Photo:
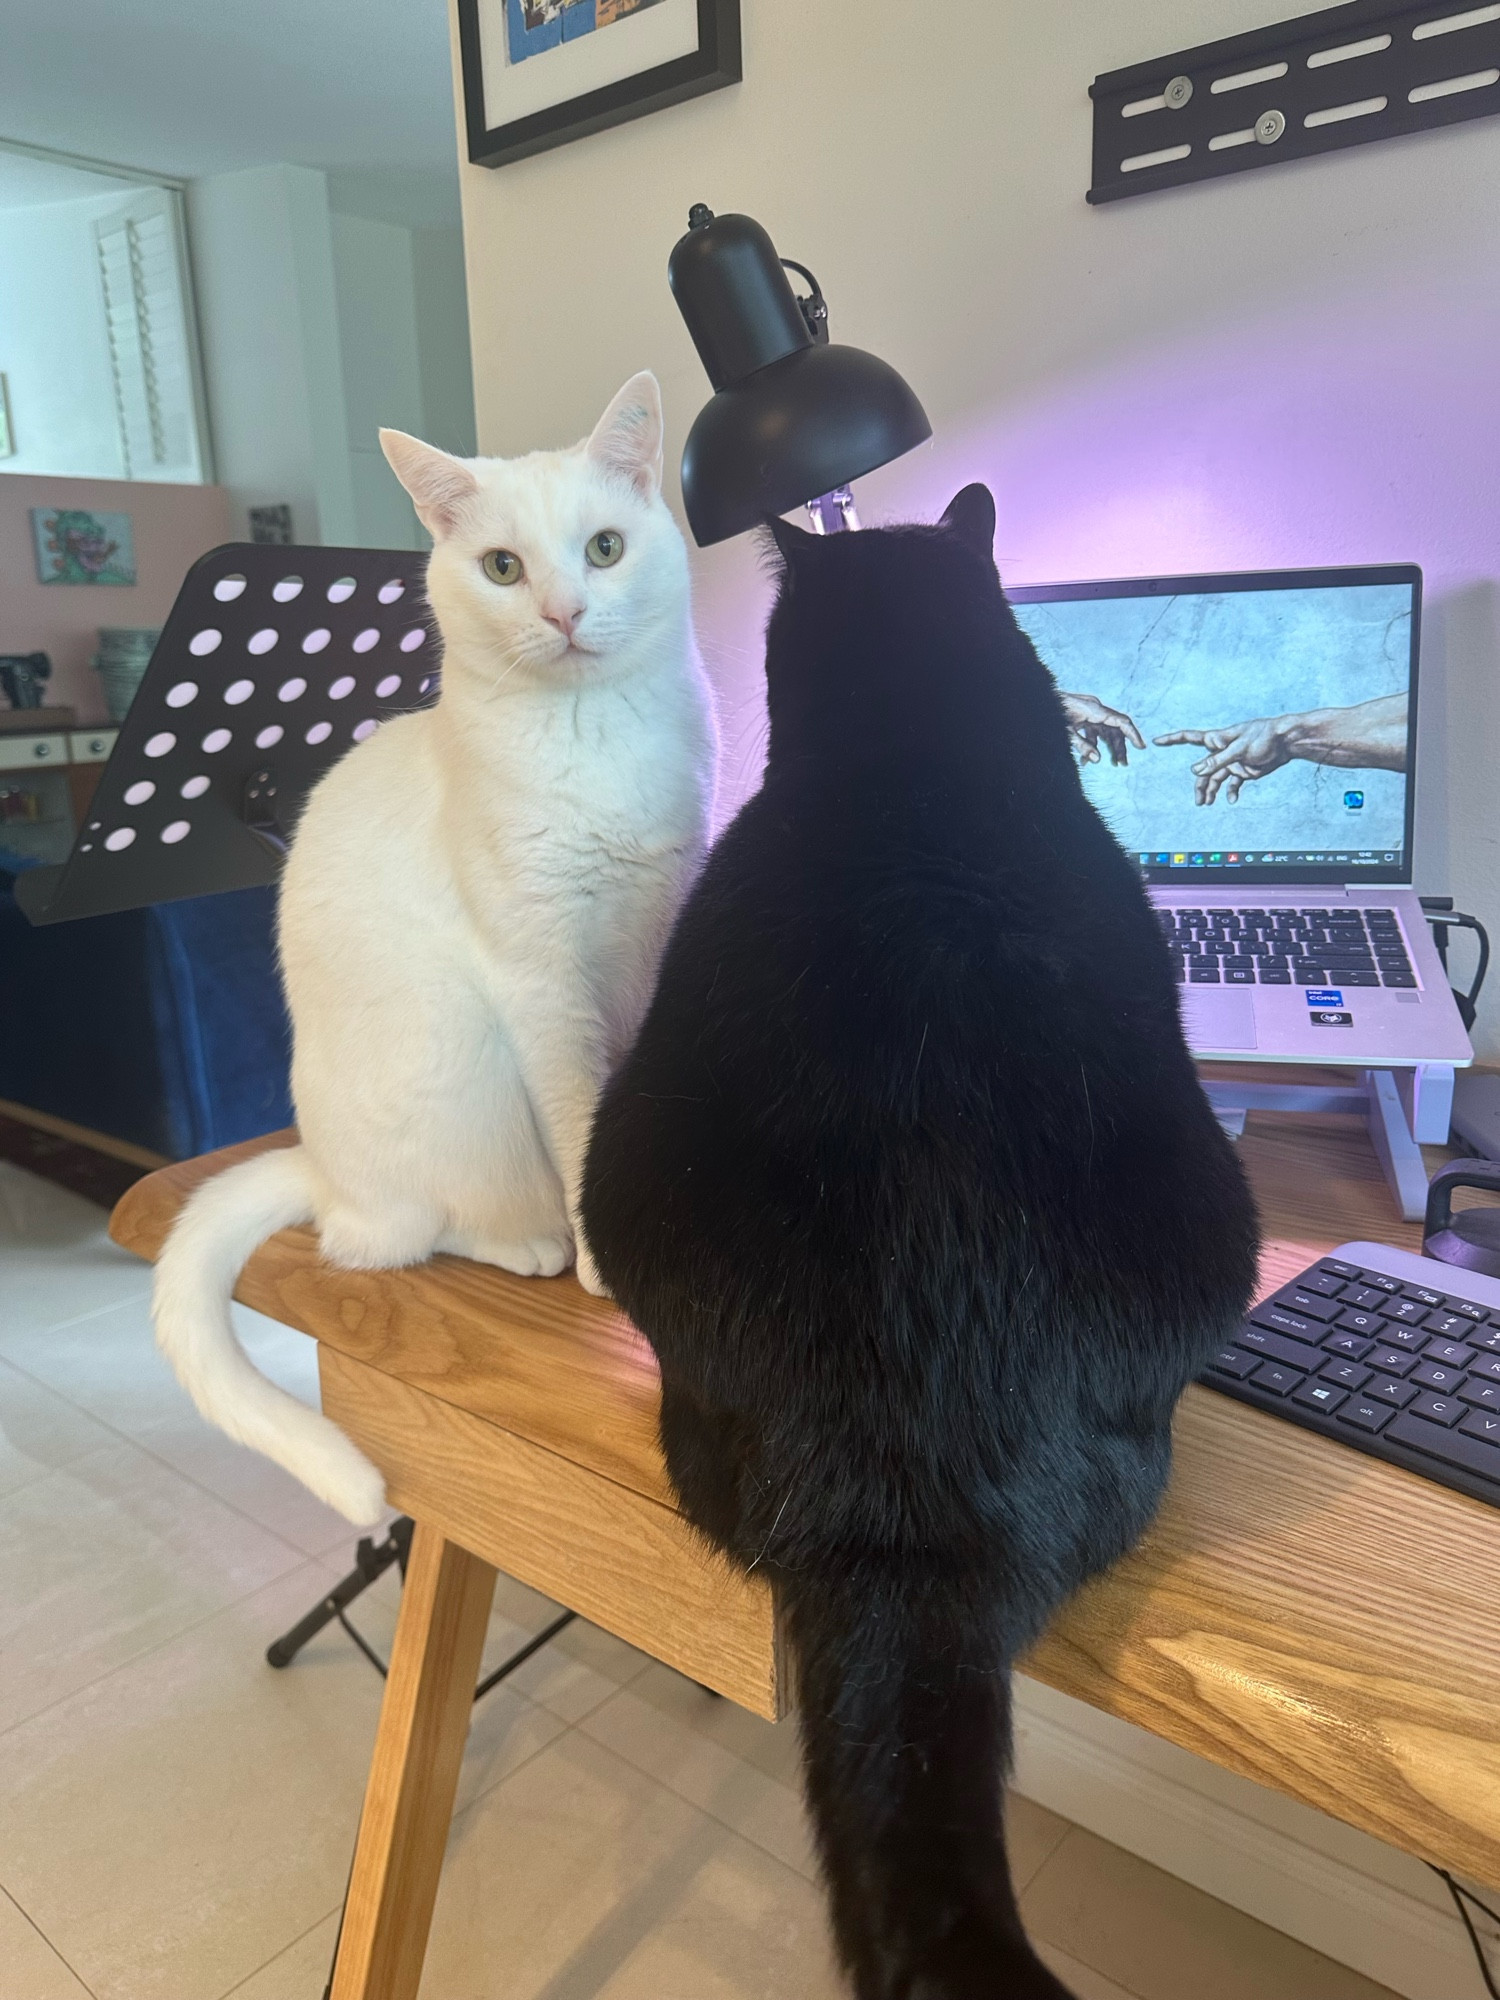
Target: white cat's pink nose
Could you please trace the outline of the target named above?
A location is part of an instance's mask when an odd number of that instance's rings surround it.
[[[583,613],[583,607],[574,605],[565,607],[549,606],[543,608],[542,615],[545,621],[557,628],[570,643]]]

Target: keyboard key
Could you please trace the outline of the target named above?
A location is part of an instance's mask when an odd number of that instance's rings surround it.
[[[1322,1343],[1326,1352],[1359,1361],[1367,1354],[1374,1343],[1369,1339],[1352,1332],[1337,1330]]]
[[[1481,1331],[1477,1328],[1467,1336],[1471,1343],[1491,1354],[1500,1355],[1500,1328],[1491,1326]]]
[[[1308,1371],[1319,1364],[1318,1353],[1307,1345],[1252,1323],[1243,1327],[1236,1337],[1237,1344],[1266,1358],[1284,1362]]]
[[[1419,1396],[1411,1406],[1411,1415],[1451,1428],[1466,1414],[1465,1405],[1454,1397],[1425,1394]]]
[[[1322,1410],[1330,1414],[1337,1411],[1346,1400],[1349,1392],[1325,1380],[1316,1379],[1303,1381],[1293,1392],[1292,1401],[1309,1408]]]
[[[1418,1325],[1425,1319],[1429,1306],[1423,1301],[1414,1297],[1397,1297],[1389,1300],[1381,1310],[1386,1318],[1403,1324]]]
[[[1416,1357],[1399,1349],[1388,1346],[1378,1346],[1365,1357],[1371,1367],[1399,1377],[1408,1376],[1416,1366]]]
[[[1372,1312],[1377,1311],[1384,1302],[1386,1295],[1364,1284],[1358,1284],[1346,1289],[1342,1302],[1345,1307]]]
[[[1366,988],[1378,988],[1382,982],[1380,973],[1373,969],[1356,969],[1352,970],[1336,966],[1330,969],[1331,978],[1344,987],[1359,989]]]
[[[1351,1391],[1360,1390],[1369,1380],[1371,1371],[1353,1360],[1335,1360],[1324,1366],[1319,1372],[1322,1379],[1333,1382]],[[1496,1390],[1496,1406],[1500,1408],[1500,1384],[1492,1385]]]
[[[1500,1449],[1466,1433],[1461,1423],[1457,1430],[1445,1430],[1441,1424],[1430,1424],[1405,1409],[1390,1427],[1390,1435],[1400,1442],[1428,1455],[1500,1483]],[[1491,1420],[1500,1426],[1500,1416]]]
[[[1256,984],[1256,972],[1253,965],[1248,967],[1226,966],[1223,972],[1223,983]]]
[[[1391,1345],[1400,1347],[1410,1353],[1420,1353],[1426,1348],[1429,1337],[1422,1329],[1387,1319],[1382,1322],[1383,1330],[1381,1337]]]
[[[1363,1431],[1371,1433],[1380,1433],[1395,1414],[1389,1405],[1368,1400],[1362,1396],[1354,1396],[1336,1413],[1339,1420]]]
[[[1446,1296],[1430,1289],[1413,1285],[1403,1286],[1403,1296],[1418,1302],[1430,1309],[1437,1309],[1446,1306]]]
[[[1315,1320],[1307,1315],[1295,1313],[1273,1302],[1254,1308],[1250,1318],[1251,1326],[1265,1327],[1315,1345],[1321,1343],[1327,1328],[1321,1319]]]
[[[1317,1293],[1330,1297],[1339,1297],[1346,1288],[1346,1282],[1326,1265],[1304,1274],[1295,1281],[1296,1288],[1309,1293]]]
[[[1500,1356],[1485,1355],[1478,1358],[1472,1365],[1469,1372],[1472,1377],[1479,1377],[1500,1383]]]
[[[1217,965],[1210,966],[1206,965],[1192,964],[1188,971],[1188,983],[1222,983]]]
[[[1424,1352],[1425,1359],[1444,1363],[1459,1369],[1465,1368],[1475,1357],[1475,1349],[1471,1346],[1456,1342],[1450,1339],[1430,1340]],[[1431,1316],[1425,1330],[1431,1332],[1433,1319],[1450,1319],[1451,1315],[1435,1315]]]
[[[1489,1442],[1493,1445],[1500,1446],[1500,1414],[1491,1413],[1482,1409],[1474,1409],[1464,1418],[1459,1428],[1464,1435]]]
[[[1263,966],[1259,974],[1259,983],[1264,984],[1291,985],[1293,982],[1290,970],[1268,966]]]
[[[1329,1324],[1340,1316],[1341,1308],[1339,1300],[1304,1288],[1300,1284],[1286,1287],[1274,1295],[1274,1303],[1296,1314]]]
[[[1337,1280],[1345,1282],[1358,1282],[1362,1275],[1358,1267],[1333,1259],[1326,1259],[1320,1266],[1317,1276],[1330,1275]]]
[[[1254,1384],[1282,1396],[1288,1395],[1303,1383],[1306,1378],[1300,1371],[1275,1362],[1268,1362],[1259,1368],[1251,1379]]]
[[[1464,1379],[1462,1371],[1456,1368],[1440,1365],[1424,1358],[1411,1374],[1411,1379],[1429,1389],[1448,1395],[1456,1394]]]
[[[1403,1409],[1417,1397],[1419,1392],[1413,1384],[1387,1376],[1376,1376],[1363,1392],[1369,1400]]]
[[[1385,1295],[1395,1295],[1401,1292],[1400,1282],[1385,1275],[1367,1270],[1361,1274],[1363,1284],[1380,1292]]]
[[[1417,985],[1417,979],[1408,973],[1382,973],[1381,983],[1384,987],[1396,989],[1414,989]]]
[[[1482,1307],[1464,1300],[1450,1299],[1448,1309],[1455,1314],[1461,1315],[1469,1322],[1483,1323],[1487,1317],[1486,1309]]]
[[[1233,1346],[1226,1346],[1220,1349],[1210,1364],[1211,1371],[1241,1380],[1246,1379],[1261,1365],[1260,1357]],[[1497,1400],[1500,1400],[1500,1388],[1497,1388]]]
[[[1466,1404],[1500,1412],[1500,1383],[1480,1380],[1470,1377],[1460,1387],[1458,1394]]]
[[[1341,1312],[1336,1324],[1340,1328],[1374,1337],[1384,1338],[1387,1323],[1376,1314],[1368,1311],[1345,1310]]]

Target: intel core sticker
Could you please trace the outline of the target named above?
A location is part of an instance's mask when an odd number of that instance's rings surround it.
[[[1315,1010],[1310,1013],[1310,1024],[1321,1026],[1353,1026],[1353,1017],[1351,1011]]]
[[[1305,999],[1310,1008],[1340,1008],[1343,1004],[1342,991],[1337,989],[1305,989]]]

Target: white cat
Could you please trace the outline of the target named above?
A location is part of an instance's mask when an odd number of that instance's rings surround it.
[[[385,453],[434,539],[427,588],[445,643],[441,698],[432,710],[393,720],[345,757],[312,792],[292,847],[281,890],[280,949],[294,1031],[293,1087],[301,1144],[248,1160],[206,1183],[184,1207],[158,1263],[153,1304],[158,1342],[205,1417],[282,1465],[354,1522],[372,1522],[385,1502],[381,1474],[333,1424],[260,1376],[234,1339],[228,1305],[241,1266],[266,1235],[297,1222],[316,1222],[326,1258],[347,1268],[393,1268],[447,1249],[527,1275],[557,1275],[576,1257],[581,1282],[600,1288],[576,1221],[580,1174],[597,1093],[642,1020],[668,930],[704,854],[716,744],[710,700],[691,640],[687,551],[661,494],[662,423],[657,381],[641,373],[624,386],[584,445],[510,460],[459,460],[399,432],[381,432]]]

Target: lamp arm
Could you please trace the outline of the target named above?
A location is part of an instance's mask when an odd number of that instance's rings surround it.
[[[826,346],[829,342],[828,307],[820,285],[814,274],[804,264],[784,257],[779,260],[783,266],[798,273],[811,286],[811,297],[797,296],[797,303],[816,344]]]

